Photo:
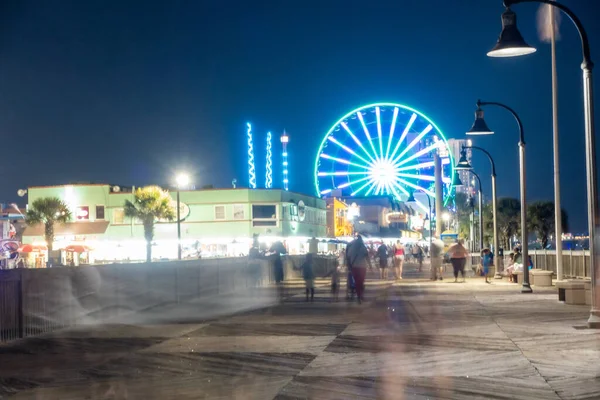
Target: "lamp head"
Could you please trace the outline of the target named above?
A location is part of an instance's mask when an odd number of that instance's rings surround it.
[[[487,125],[484,119],[484,112],[482,108],[478,106],[475,113],[475,120],[471,128],[466,133],[466,135],[490,135],[494,133]]]
[[[414,196],[414,192],[411,192],[409,195],[408,199],[405,201],[408,203],[415,203],[416,201],[415,197]]]
[[[457,170],[470,170],[473,168],[472,167],[467,158],[466,152],[466,148],[462,148],[459,161],[458,162],[454,169]]]
[[[187,174],[183,173],[179,174],[178,174],[176,178],[176,181],[178,188],[184,187],[188,185],[190,181],[189,177]]]
[[[455,187],[463,186],[463,184],[458,174],[459,173],[455,171],[454,174],[452,181],[452,185]]]
[[[525,42],[517,27],[517,20],[516,15],[508,6],[502,16],[502,30],[495,47],[486,54],[490,57],[512,57],[525,55],[533,53],[537,50]]]

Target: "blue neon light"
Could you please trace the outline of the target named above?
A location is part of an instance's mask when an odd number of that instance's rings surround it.
[[[272,178],[272,137],[271,132],[268,132],[267,135],[266,159],[266,173],[265,188],[272,188],[273,181]]]
[[[249,187],[255,190],[256,186],[256,176],[254,158],[253,144],[252,133],[252,127],[250,123],[247,123],[247,136],[248,158],[248,165],[249,183]]]

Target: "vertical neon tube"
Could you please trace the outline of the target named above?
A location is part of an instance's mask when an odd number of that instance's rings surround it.
[[[288,160],[287,145],[289,141],[289,137],[284,129],[284,131],[281,137],[282,149],[282,155],[283,177],[283,187],[285,191],[289,191],[288,165]]]
[[[272,137],[271,132],[268,132],[267,135],[266,159],[266,165],[265,188],[272,188],[273,181],[272,178]]]
[[[254,159],[253,143],[252,134],[252,127],[250,123],[247,123],[247,135],[248,157],[248,165],[249,183],[249,187],[255,190],[256,186],[256,175]]]

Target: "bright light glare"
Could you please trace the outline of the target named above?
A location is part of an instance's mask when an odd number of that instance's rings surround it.
[[[487,53],[487,56],[492,57],[513,57],[527,55],[536,52],[536,48],[527,46],[528,47],[504,47],[506,48],[492,50]]]
[[[448,221],[449,221],[450,217],[450,214],[446,212],[445,211],[442,215],[443,220]]]
[[[190,181],[189,175],[188,175],[184,173],[181,173],[177,175],[176,180],[177,186],[180,188],[188,185]]]
[[[396,180],[397,173],[396,169],[392,163],[388,160],[380,160],[374,163],[373,163],[369,171],[371,179],[378,185],[382,185],[386,186],[390,184]]]

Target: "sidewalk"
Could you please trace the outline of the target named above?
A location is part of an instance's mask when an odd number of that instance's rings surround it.
[[[117,325],[74,329],[0,347],[0,396],[16,392],[14,399],[303,399],[600,399],[600,332],[585,328],[589,307],[558,304],[555,288],[534,288],[534,294],[520,294],[519,286],[501,281],[486,284],[480,279],[467,279],[466,283],[405,279],[397,283],[368,280],[366,302],[361,305],[344,301],[343,291],[338,302],[332,301],[326,280],[319,280],[314,303],[305,302],[301,281],[288,283],[287,298],[282,303],[211,320],[150,325]]]

